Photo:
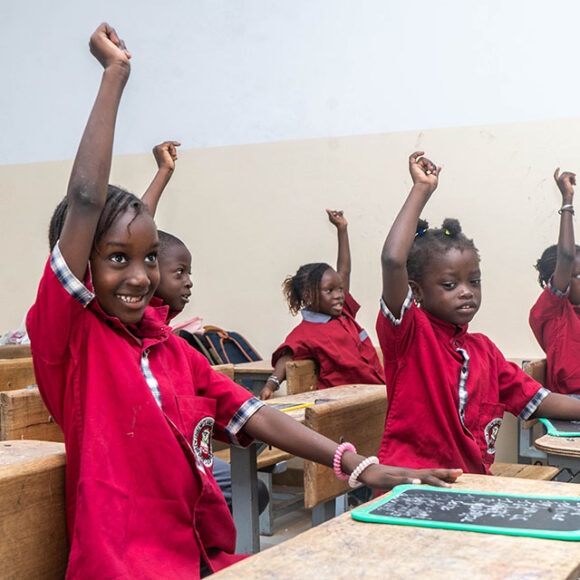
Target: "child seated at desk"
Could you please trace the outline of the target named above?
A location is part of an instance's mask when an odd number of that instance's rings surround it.
[[[338,248],[337,271],[325,263],[312,263],[301,266],[295,275],[287,277],[283,286],[291,314],[301,312],[303,320],[288,336],[272,355],[273,372],[260,394],[262,400],[271,398],[286,376],[286,363],[292,360],[314,359],[319,367],[319,389],[353,383],[372,384],[384,384],[384,374],[374,346],[367,332],[356,322],[355,317],[360,307],[349,293],[351,264],[347,222],[342,211],[326,210],[330,221],[338,230]]]
[[[547,369],[545,386],[551,391],[580,397],[580,247],[575,244],[573,217],[574,213],[573,201],[576,178],[575,173],[565,172],[560,175],[557,168],[554,177],[562,195],[562,205],[559,211],[560,217],[560,226],[558,244],[548,247],[537,262],[536,267],[539,273],[539,283],[544,290],[530,311],[529,322],[536,339],[546,354]]]
[[[383,353],[389,396],[385,428],[379,454],[382,463],[423,467],[459,465],[465,472],[490,474],[489,467],[494,460],[496,440],[505,410],[526,419],[540,417],[567,419],[580,419],[580,401],[548,391],[528,376],[515,364],[508,362],[488,336],[468,333],[468,325],[477,313],[481,302],[481,278],[479,253],[473,242],[464,235],[457,219],[445,219],[442,228],[432,229],[419,216],[438,185],[439,168],[417,151],[410,156],[409,165],[413,186],[391,228],[384,244],[382,255],[383,292],[377,323],[377,332]]]

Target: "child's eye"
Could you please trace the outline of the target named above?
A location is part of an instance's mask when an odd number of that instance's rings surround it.
[[[182,268],[180,268],[176,270],[176,274],[180,276],[183,275],[184,271],[184,269]]]
[[[475,286],[480,286],[481,284],[481,279],[473,279],[475,280],[471,280],[471,284]]]
[[[115,254],[111,255],[109,259],[113,262],[117,263],[118,264],[122,264],[127,262],[127,258],[124,254],[118,253],[120,254]]]
[[[152,254],[148,254],[145,259],[145,262],[152,263],[156,263],[157,261],[157,254],[155,253],[150,253]]]
[[[447,290],[451,290],[455,288],[456,287],[456,283],[454,282],[443,282],[442,284],[443,288]]]

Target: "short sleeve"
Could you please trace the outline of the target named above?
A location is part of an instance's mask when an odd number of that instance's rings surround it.
[[[37,359],[47,363],[60,363],[65,358],[70,341],[72,331],[79,323],[78,319],[84,315],[86,308],[94,297],[93,292],[73,275],[64,260],[57,244],[46,265],[39,287],[35,303],[30,310],[27,316],[27,328],[30,337],[32,353]]]
[[[350,293],[346,292],[345,295],[345,299],[343,307],[343,310],[347,312],[351,316],[354,318],[360,309],[360,304],[354,299]]]
[[[557,294],[546,287],[532,308],[530,312],[529,320],[530,326],[539,344],[545,350],[548,341],[554,334],[556,328],[563,318],[564,311],[568,304],[567,295],[562,296],[560,292]]]
[[[416,319],[416,307],[413,301],[412,291],[409,287],[407,296],[402,306],[399,320],[390,311],[385,303],[381,298],[380,305],[380,309],[377,320],[376,327],[377,334],[381,348],[385,361],[390,361],[398,359],[407,351],[410,346]]]
[[[246,446],[252,443],[253,439],[244,434],[243,428],[246,423],[264,404],[255,397],[247,390],[234,382],[226,376],[212,369],[205,357],[193,349],[190,349],[190,356],[195,357],[194,366],[196,373],[196,383],[199,387],[198,394],[216,400],[215,426],[217,438],[229,443],[239,446]]]
[[[302,323],[289,334],[284,342],[276,349],[272,355],[271,362],[272,366],[275,366],[279,359],[286,354],[291,354],[293,359],[296,360],[316,358],[309,344],[303,339],[302,325],[305,323]]]
[[[550,392],[524,372],[519,366],[514,363],[507,361],[500,352],[496,349],[496,356],[498,360],[499,372],[498,376],[500,401],[510,413],[524,420],[529,419],[537,409],[541,402]]]

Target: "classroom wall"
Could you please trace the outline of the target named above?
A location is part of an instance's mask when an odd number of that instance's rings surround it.
[[[181,150],[174,177],[158,209],[158,226],[181,237],[193,251],[193,299],[183,316],[201,315],[207,323],[241,331],[266,358],[298,320],[289,314],[281,296],[281,282],[302,263],[324,260],[333,263],[336,258],[336,235],[324,212],[324,207],[343,208],[348,219],[353,257],[352,292],[362,305],[360,321],[373,335],[380,291],[380,250],[387,231],[411,184],[407,169],[407,153],[424,148],[443,168],[439,187],[423,215],[437,226],[446,215],[460,218],[466,235],[473,236],[482,255],[483,305],[471,328],[489,334],[508,356],[527,358],[541,355],[527,324],[528,311],[540,291],[533,266],[544,247],[556,241],[560,198],[551,176],[556,166],[574,169],[580,147],[580,118],[567,119],[271,143],[227,147]],[[32,301],[47,252],[46,231],[50,213],[65,191],[71,161],[0,166],[0,181],[3,185],[1,290],[0,331],[17,327]],[[151,154],[116,156],[111,181],[138,193],[144,190],[156,168]]]

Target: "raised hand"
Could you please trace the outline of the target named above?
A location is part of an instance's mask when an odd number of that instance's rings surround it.
[[[434,163],[424,156],[424,151],[416,151],[409,156],[409,168],[414,185],[419,185],[423,186],[427,189],[428,193],[432,193],[437,188],[438,182],[438,177],[442,167],[437,167]]]
[[[554,178],[561,192],[564,205],[572,202],[574,194],[574,187],[576,184],[576,174],[568,171],[564,172],[560,175],[560,168],[556,168],[554,175]]]
[[[101,64],[106,69],[114,65],[119,65],[123,70],[130,71],[130,61],[131,55],[126,48],[124,41],[119,38],[114,28],[106,23],[102,23],[91,36],[89,44],[90,50],[93,55]]]
[[[181,146],[181,143],[176,141],[166,141],[153,147],[153,154],[158,166],[159,170],[165,169],[173,173],[175,166],[175,162],[178,158],[177,153],[177,147]]]
[[[343,228],[349,224],[343,214],[343,210],[334,210],[326,209],[327,215],[328,213],[329,220],[334,226],[338,228]]]

